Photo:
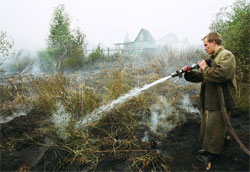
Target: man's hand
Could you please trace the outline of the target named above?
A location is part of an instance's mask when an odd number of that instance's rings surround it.
[[[191,66],[184,66],[183,68],[182,66],[182,71],[187,72],[185,71],[189,72],[191,71],[190,68],[191,70]]]
[[[203,59],[198,62],[200,68],[203,70],[207,67],[208,67],[208,65],[205,61],[205,59],[204,61]]]

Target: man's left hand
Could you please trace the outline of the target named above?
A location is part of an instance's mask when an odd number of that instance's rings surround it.
[[[207,62],[206,64],[205,59],[204,61],[203,59],[198,62],[200,68],[203,70],[207,67],[208,67]]]

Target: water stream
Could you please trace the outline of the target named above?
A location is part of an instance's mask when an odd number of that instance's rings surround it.
[[[104,115],[115,107],[117,107],[121,105],[125,102],[134,97],[138,95],[144,91],[152,87],[169,79],[173,77],[172,76],[169,76],[165,77],[155,81],[152,83],[144,85],[142,88],[135,88],[126,94],[113,101],[106,105],[104,105],[99,108],[95,110],[91,113],[86,116],[78,122],[77,126],[80,127],[84,126],[89,123],[97,121],[103,117]]]

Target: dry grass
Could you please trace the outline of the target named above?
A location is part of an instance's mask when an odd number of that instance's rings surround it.
[[[149,146],[149,143],[142,142],[137,130],[143,126],[145,130],[149,130],[145,126],[150,116],[150,107],[157,102],[158,95],[164,95],[171,105],[176,105],[183,94],[182,91],[194,89],[183,86],[178,87],[168,82],[163,83],[156,86],[142,94],[131,99],[119,106],[113,109],[96,122],[90,123],[82,129],[76,128],[75,123],[100,106],[107,104],[111,101],[126,93],[134,87],[138,85],[138,80],[140,86],[146,83],[150,83],[160,78],[159,72],[148,74],[146,68],[130,71],[132,70],[124,68],[120,70],[107,71],[95,77],[101,77],[101,81],[96,84],[83,82],[77,83],[62,75],[56,75],[38,78],[29,77],[23,78],[17,78],[9,82],[8,86],[1,86],[1,110],[5,116],[11,115],[13,111],[19,107],[28,108],[27,114],[32,116],[36,115],[35,124],[39,123],[39,127],[34,127],[34,130],[26,131],[20,136],[13,138],[5,138],[1,143],[1,148],[5,149],[10,152],[21,148],[16,148],[17,144],[28,143],[44,145],[41,138],[46,137],[53,141],[53,145],[46,145],[57,154],[58,160],[56,166],[56,170],[63,170],[71,164],[75,164],[79,169],[90,170],[97,170],[101,165],[105,166],[105,161],[110,161],[125,160],[127,163],[127,170],[137,170],[142,171],[146,170],[161,171],[170,171],[169,163],[172,157],[164,157]],[[65,107],[65,113],[70,119],[62,131],[65,138],[61,138],[58,134],[59,128],[50,121],[51,117],[57,110],[58,102]],[[60,158],[60,152],[64,152],[64,157]],[[142,125],[141,121],[145,121]],[[177,121],[178,125],[182,125]],[[45,116],[45,118],[40,117]]]

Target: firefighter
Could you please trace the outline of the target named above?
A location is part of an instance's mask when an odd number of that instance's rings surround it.
[[[202,82],[201,85],[200,95],[201,111],[202,113],[201,118],[200,139],[201,137],[202,148],[199,152],[197,159],[202,162],[211,162],[214,157],[222,153],[224,145],[224,141],[226,128],[220,109],[220,105],[218,95],[217,96],[216,84],[221,84],[223,90],[226,107],[228,114],[234,109],[236,105],[235,101],[236,89],[236,61],[234,55],[230,51],[225,49],[222,45],[222,40],[219,34],[215,32],[211,32],[205,36],[202,40],[204,44],[205,51],[210,55],[209,57],[211,60],[211,65],[208,65],[205,60],[201,60],[198,62],[200,69],[197,71],[193,71],[189,70],[191,66],[185,66],[181,69],[186,72],[184,76],[187,81],[198,83],[198,82]]]

